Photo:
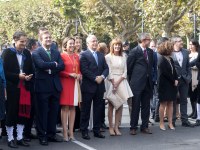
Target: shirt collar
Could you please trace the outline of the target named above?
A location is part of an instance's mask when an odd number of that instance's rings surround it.
[[[43,46],[42,46],[45,51],[49,51],[48,50],[50,51],[50,48],[48,49]]]
[[[95,52],[97,52],[93,50],[88,48],[91,52],[93,54]]]
[[[145,49],[148,49],[146,48],[145,48],[140,45],[140,46],[143,52]]]

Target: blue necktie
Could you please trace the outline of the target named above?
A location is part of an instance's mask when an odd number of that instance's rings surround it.
[[[93,55],[98,66],[98,57],[96,52],[93,52]]]

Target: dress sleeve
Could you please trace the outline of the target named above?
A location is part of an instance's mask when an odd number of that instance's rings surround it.
[[[123,78],[127,78],[127,64],[126,60],[127,62],[127,58],[124,54],[123,56],[124,70],[122,76]]]
[[[107,80],[109,80],[113,79],[112,70],[111,61],[110,57],[112,56],[108,54],[105,58],[106,60],[106,62],[109,68],[109,74],[107,78],[109,79]]]

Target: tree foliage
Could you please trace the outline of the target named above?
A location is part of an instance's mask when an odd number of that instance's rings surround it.
[[[26,32],[29,36],[37,38],[37,31],[39,27],[44,26],[48,28],[49,28],[52,33],[54,39],[60,42],[62,38],[64,33],[64,30],[66,26],[66,21],[64,16],[60,13],[58,9],[52,7],[51,2],[51,0],[42,0],[44,1],[36,0],[11,0],[13,1],[5,2],[1,2],[0,9],[0,35],[3,42],[3,43],[7,41],[12,39],[12,37],[13,33],[17,30],[22,30]]]

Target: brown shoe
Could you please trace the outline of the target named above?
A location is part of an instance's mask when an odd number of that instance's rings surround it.
[[[135,129],[131,129],[133,130],[130,130],[130,134],[132,135],[136,135],[137,134]]]
[[[146,129],[141,129],[141,132],[145,134],[152,134],[152,131],[148,128],[144,128]]]

